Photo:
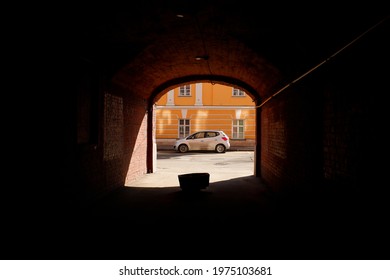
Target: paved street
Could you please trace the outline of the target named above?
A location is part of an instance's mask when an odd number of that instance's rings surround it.
[[[230,151],[220,154],[213,152],[191,152],[183,154],[173,151],[164,151],[158,151],[157,160],[157,168],[155,173],[145,175],[141,178],[130,184],[131,187],[172,187],[179,186],[178,175],[181,174],[197,172],[206,172],[210,174],[210,183],[215,182],[254,175],[254,151]]]
[[[87,258],[103,258],[108,256],[112,258],[163,259],[168,255],[176,259],[190,259],[195,256],[207,259],[241,258],[270,259],[293,259],[300,255],[303,259],[320,259],[326,255],[332,258],[348,258],[368,256],[363,254],[364,250],[370,250],[373,256],[379,245],[361,248],[352,238],[363,226],[380,228],[373,215],[367,215],[367,209],[359,200],[332,193],[298,193],[286,195],[278,195],[268,189],[259,177],[253,175],[253,152],[243,151],[229,151],[223,154],[209,152],[181,154],[171,151],[160,151],[158,155],[156,172],[144,176],[130,185],[113,193],[87,209],[82,219],[72,219],[69,224],[61,227],[69,230],[67,237],[76,232],[84,232],[84,236],[94,236],[94,239],[77,239],[80,243],[74,242],[68,243],[60,250],[56,250],[59,254],[65,250],[70,250]],[[183,192],[179,187],[178,174],[204,172],[210,173],[210,186],[201,191],[193,193]],[[376,230],[376,235],[384,240],[385,230]]]

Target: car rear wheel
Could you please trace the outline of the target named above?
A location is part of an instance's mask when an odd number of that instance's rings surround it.
[[[217,153],[224,153],[226,151],[226,147],[224,145],[220,144],[218,144],[215,149]]]
[[[178,148],[179,152],[184,153],[188,151],[188,146],[184,144],[180,145]]]

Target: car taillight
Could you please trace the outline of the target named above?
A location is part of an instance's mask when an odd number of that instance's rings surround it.
[[[226,141],[230,140],[226,137],[223,137],[221,138],[225,141]]]

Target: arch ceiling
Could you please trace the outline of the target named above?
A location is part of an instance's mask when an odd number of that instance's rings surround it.
[[[161,91],[189,81],[213,81],[237,85],[255,96],[264,98],[280,86],[281,82],[294,78],[323,60],[358,36],[386,16],[380,6],[375,5],[339,7],[330,3],[322,4],[316,3],[311,5],[285,4],[262,5],[254,1],[223,1],[219,0],[199,1],[157,1],[143,0],[126,7],[111,6],[80,7],[76,13],[74,20],[77,39],[77,55],[101,65],[114,82],[123,85],[132,93],[147,99],[158,95]],[[204,59],[197,60],[197,55]]]

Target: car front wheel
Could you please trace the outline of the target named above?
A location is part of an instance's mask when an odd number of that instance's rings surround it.
[[[184,153],[188,151],[188,146],[184,144],[183,144],[181,145],[180,145],[178,149],[180,151],[178,152]]]
[[[224,145],[220,144],[218,144],[215,149],[217,153],[224,153],[226,151],[226,147]]]

